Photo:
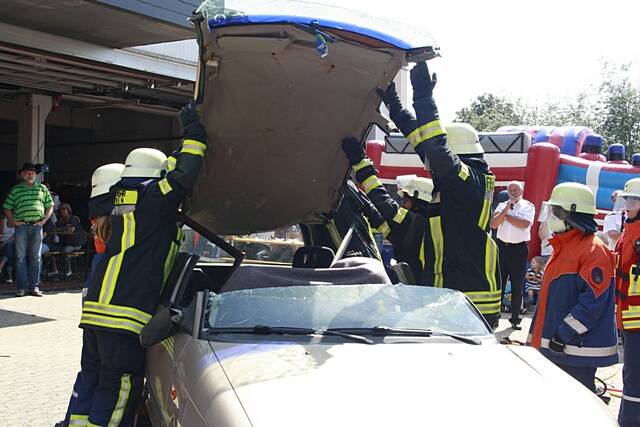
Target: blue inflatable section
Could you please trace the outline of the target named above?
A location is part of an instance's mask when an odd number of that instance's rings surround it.
[[[559,168],[557,182],[558,184],[568,182],[586,183],[587,168],[577,166],[568,164],[561,163]]]
[[[601,170],[599,178],[599,185],[596,197],[596,206],[600,209],[604,209],[613,210],[613,204],[611,200],[611,194],[616,190],[624,189],[624,185],[628,180],[639,177],[639,175],[634,173],[614,172],[613,171]]]
[[[608,170],[602,168],[599,172],[596,199],[596,205],[598,209],[613,210],[613,205],[611,198],[611,194],[616,190],[622,189],[627,181],[631,179],[640,177],[637,173]],[[560,162],[557,183],[572,182],[587,184],[587,167],[569,164]]]
[[[583,141],[587,134],[592,132],[586,127],[575,126],[569,128],[565,133],[561,149],[561,154],[573,155],[574,156],[580,153],[578,147],[581,141]]]

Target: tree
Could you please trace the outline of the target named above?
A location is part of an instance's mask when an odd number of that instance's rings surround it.
[[[470,106],[462,109],[456,113],[456,121],[470,123],[477,131],[494,131],[501,126],[510,125],[518,125],[523,124],[523,118],[522,113],[518,113],[518,109],[514,103],[502,97],[487,93],[479,96],[472,102]]]
[[[603,79],[599,91],[599,103],[596,107],[600,121],[595,127],[596,131],[602,134],[607,144],[618,143],[625,145],[628,156],[632,153],[640,151],[640,89],[632,84],[629,75],[629,65],[614,67],[606,64],[603,73]]]
[[[512,100],[487,93],[479,96],[469,105],[456,113],[456,120],[470,123],[479,131],[494,131],[503,125],[585,126],[602,135],[607,146],[613,143],[620,143],[626,147],[627,157],[636,152],[640,152],[640,87],[630,79],[630,65],[613,65],[604,63],[601,81],[591,85],[570,101],[558,102],[548,102],[540,104],[529,104],[519,99]]]

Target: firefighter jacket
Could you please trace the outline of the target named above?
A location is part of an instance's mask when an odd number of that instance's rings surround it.
[[[616,314],[618,328],[631,331],[640,331],[640,220],[636,219],[626,223],[622,235],[617,243],[616,250],[618,254],[618,258],[616,280],[616,305],[617,309]]]
[[[164,178],[147,180],[141,183],[125,179],[110,189],[114,199],[114,208],[111,216],[112,232],[108,241],[104,260],[98,265],[84,301],[80,326],[84,328],[102,329],[135,335],[139,334],[145,324],[149,321],[159,302],[161,292],[179,248],[181,233],[177,226],[177,209],[192,189],[199,173],[206,148],[206,144],[192,140],[184,140],[174,169],[168,172]]]
[[[553,248],[553,253],[546,266],[536,311],[533,317],[527,342],[556,364],[581,367],[597,367],[614,365],[618,361],[617,338],[614,320],[614,261],[613,256],[604,243],[594,234],[582,234],[578,229],[555,235],[550,241]],[[549,342],[555,336],[559,337],[566,345],[563,352],[556,352],[549,349]]]
[[[499,315],[501,300],[501,282],[498,264],[498,248],[488,232],[495,181],[495,177],[481,158],[468,158],[463,161],[447,147],[446,133],[438,118],[436,106],[430,97],[414,100],[414,106],[417,116],[416,121],[404,110],[396,117],[391,117],[430,170],[434,181],[435,191],[439,191],[440,203],[432,203],[432,208],[441,215],[437,218],[429,218],[431,227],[430,236],[436,250],[435,257],[429,260],[435,272],[442,270],[442,281],[435,280],[435,285],[459,290],[465,293],[483,315]]]
[[[435,265],[431,261],[435,259],[436,250],[442,253],[442,235],[432,238],[431,231],[432,227],[437,233],[440,229],[439,223],[440,219],[438,214],[433,214],[433,218],[428,218],[432,209],[418,209],[410,211],[402,207],[389,195],[384,186],[377,176],[377,172],[371,160],[366,158],[357,164],[352,166],[356,179],[374,205],[376,210],[367,216],[373,227],[392,243],[393,247],[394,257],[398,262],[406,262],[410,267],[418,283],[428,285],[442,284],[442,264]]]

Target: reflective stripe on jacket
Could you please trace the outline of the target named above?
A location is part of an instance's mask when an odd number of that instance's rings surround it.
[[[553,247],[553,253],[546,266],[543,281],[538,299],[538,305],[532,321],[528,342],[555,363],[573,366],[590,367],[609,366],[618,362],[617,345],[617,337],[614,320],[613,256],[604,243],[595,235],[583,235],[579,230],[571,230],[554,236],[550,241]],[[563,353],[552,352],[549,348],[549,342],[556,334],[567,344]]]
[[[617,309],[616,314],[618,328],[630,331],[640,331],[640,267],[640,258],[635,248],[636,242],[640,241],[640,223],[637,219],[626,223],[622,234],[617,243],[616,249],[618,254],[618,260],[616,280],[616,305]]]
[[[80,326],[84,328],[99,328],[137,335],[155,312],[164,283],[178,251],[181,233],[177,226],[177,209],[191,190],[199,173],[206,145],[200,142],[185,140],[175,168],[162,179],[153,179],[131,186],[128,180],[124,180],[112,187],[114,207],[111,217],[112,229],[104,259],[98,266],[90,281],[87,295],[84,301]]]

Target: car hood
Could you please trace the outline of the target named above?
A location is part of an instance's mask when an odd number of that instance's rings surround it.
[[[337,426],[358,425],[375,426],[450,425],[508,426],[516,419],[519,426],[564,425],[596,426],[600,427],[617,425],[599,399],[532,348],[515,348],[485,342],[482,346],[437,342],[381,344],[301,345],[286,343],[236,344],[212,342],[212,347],[252,426]]]
[[[260,16],[224,20],[213,20],[200,22],[201,54],[196,92],[201,102],[201,111],[209,139],[209,144],[202,173],[194,190],[188,209],[189,216],[216,234],[240,234],[270,230],[297,223],[318,221],[320,213],[330,211],[339,198],[339,190],[348,170],[348,164],[340,147],[341,140],[349,136],[364,138],[370,123],[386,123],[377,110],[380,101],[375,91],[377,87],[385,88],[416,50],[417,45],[399,42],[397,36],[385,38],[383,33],[308,16]],[[328,54],[323,57],[317,51],[319,36],[327,40]],[[435,45],[421,49],[423,59],[436,56]]]

